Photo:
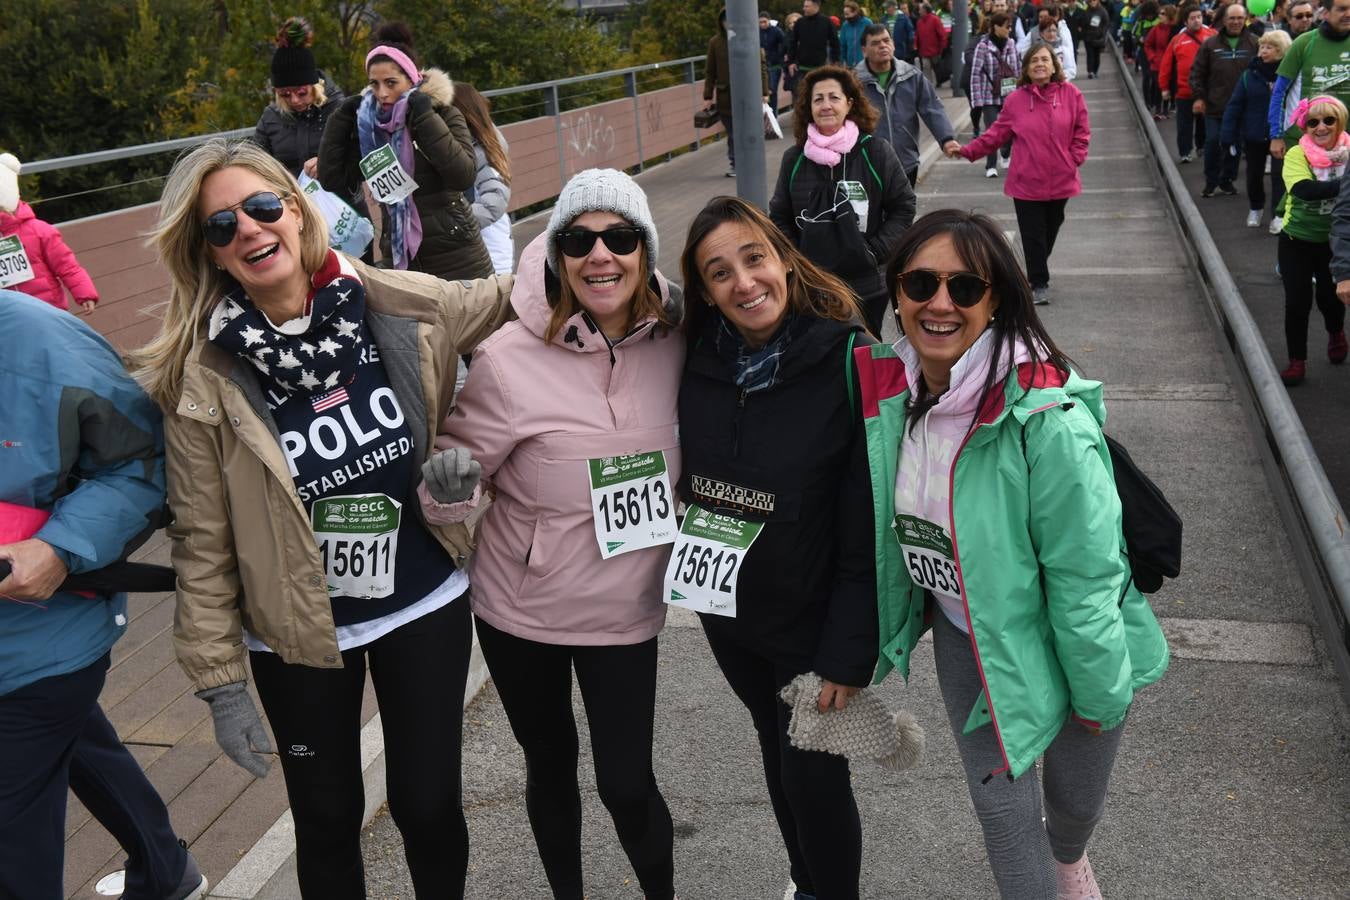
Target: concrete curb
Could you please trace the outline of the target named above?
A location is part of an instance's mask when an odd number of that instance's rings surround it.
[[[258,897],[286,900],[300,895],[295,876],[295,840],[293,818],[288,808],[207,896],[216,900],[253,900]],[[362,773],[366,796],[363,829],[385,803],[386,791],[383,738],[380,717],[377,712],[361,730]],[[475,635],[472,646],[468,677],[463,704],[467,708],[488,680],[488,671]],[[455,602],[469,602],[467,597]]]

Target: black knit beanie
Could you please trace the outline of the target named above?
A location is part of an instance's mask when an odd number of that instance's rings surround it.
[[[303,18],[293,17],[283,24],[277,35],[277,47],[271,59],[271,81],[274,88],[296,87],[315,84],[320,80],[316,62],[308,45],[312,42],[312,29]]]

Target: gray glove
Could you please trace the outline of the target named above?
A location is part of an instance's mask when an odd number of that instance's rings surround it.
[[[423,466],[422,471],[428,492],[435,501],[444,504],[458,503],[470,498],[481,477],[481,465],[473,459],[468,448],[451,448],[434,454]]]
[[[261,754],[272,752],[272,747],[255,705],[243,682],[236,682],[197,692],[196,696],[208,702],[212,715],[217,743],[234,762],[258,778],[266,777],[270,768],[270,761]]]

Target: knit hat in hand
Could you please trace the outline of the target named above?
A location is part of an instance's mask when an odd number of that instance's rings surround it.
[[[611,169],[589,169],[576,174],[567,182],[554,207],[547,228],[548,237],[547,255],[548,267],[556,274],[560,272],[556,239],[557,233],[568,228],[578,216],[590,211],[608,211],[618,215],[644,232],[647,255],[648,272],[655,272],[658,254],[657,234],[645,194],[632,178],[622,171]]]
[[[0,157],[0,210],[12,214],[17,208],[20,198],[18,186],[18,177],[21,165],[18,159],[10,153],[2,153]]]
[[[791,745],[801,750],[825,752],[854,759],[874,759],[885,768],[895,770],[913,768],[921,759],[925,744],[924,731],[910,712],[903,710],[892,714],[878,694],[872,688],[866,688],[853,695],[844,709],[831,709],[823,714],[817,708],[823,680],[813,672],[797,676],[781,690],[780,697],[792,710],[787,732]]]
[[[313,32],[308,22],[300,17],[292,17],[283,24],[277,35],[276,42],[277,47],[271,59],[271,80],[273,88],[299,87],[316,84],[320,79],[315,58],[309,47],[313,38]]]

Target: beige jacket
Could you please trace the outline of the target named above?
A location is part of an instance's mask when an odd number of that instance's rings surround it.
[[[289,663],[331,668],[342,666],[318,548],[260,388],[247,364],[205,340],[204,334],[187,359],[178,407],[165,416],[169,502],[177,520],[168,530],[178,585],[174,633],[177,658],[197,690],[246,680],[244,627]],[[415,451],[422,460],[431,454],[437,427],[451,406],[457,359],[510,318],[511,275],[451,283],[420,273],[375,269],[351,260],[367,291],[366,320],[385,365],[390,383],[412,426]],[[428,527],[460,566],[472,550],[472,535],[464,524]]]

